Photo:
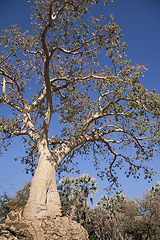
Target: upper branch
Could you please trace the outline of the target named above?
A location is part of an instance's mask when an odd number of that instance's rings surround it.
[[[38,106],[44,99],[46,96],[46,87],[44,87],[44,88],[40,97],[39,97],[32,103],[30,105],[27,109],[30,111],[34,110],[34,108]]]
[[[10,98],[6,98],[6,85],[9,84],[12,86],[13,89],[13,84],[15,84],[17,88],[19,95],[19,97],[23,105],[24,108],[26,106],[24,98],[22,93],[21,88],[16,78],[13,78],[15,77],[7,73],[2,69],[0,67],[0,73],[3,77],[4,75],[3,82],[3,99],[6,103],[10,105],[19,111],[21,109],[22,112],[22,108],[19,106],[13,103],[14,102],[8,99]],[[9,79],[11,80],[9,81],[8,82],[5,78],[5,77]]]

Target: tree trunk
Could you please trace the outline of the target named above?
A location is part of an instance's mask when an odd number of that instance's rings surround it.
[[[23,217],[21,217],[21,213],[17,212],[10,214],[11,218],[9,218],[7,223],[0,228],[0,235],[7,232],[8,234],[12,236],[12,240],[16,235],[17,239],[23,235],[25,239],[44,240],[49,240],[53,239],[62,240],[62,239],[69,240],[73,239],[82,240],[89,240],[87,231],[79,224],[67,217],[61,217],[61,204],[59,194],[57,190],[56,177],[57,161],[61,162],[66,153],[64,147],[62,146],[55,151],[51,153],[46,141],[42,141],[38,145],[39,157],[39,161],[38,166],[35,172],[31,185],[29,198],[26,206],[23,213]]]
[[[39,162],[32,181],[31,185],[29,198],[24,210],[23,215],[26,219],[31,220],[38,218],[42,218],[49,217],[56,218],[57,216],[61,216],[61,204],[59,194],[57,190],[56,177],[56,164],[53,159],[53,157],[45,141],[40,143],[38,148],[39,152]]]

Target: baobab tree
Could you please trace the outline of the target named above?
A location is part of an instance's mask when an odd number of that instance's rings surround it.
[[[28,147],[22,161],[28,165],[33,172],[36,167],[30,190],[30,195],[23,214],[26,219],[30,220],[37,218],[61,216],[61,205],[56,184],[56,172],[68,169],[68,164],[72,164],[77,154],[86,154],[93,150],[95,168],[99,170],[98,174],[102,177],[106,176],[110,183],[117,184],[116,168],[121,168],[125,166],[126,176],[132,175],[139,178],[140,170],[144,170],[145,177],[150,177],[153,171],[145,167],[145,161],[152,159],[154,151],[158,151],[159,143],[159,96],[154,92],[149,92],[140,83],[140,77],[145,71],[144,66],[133,66],[126,57],[125,50],[125,44],[122,40],[122,32],[112,17],[107,22],[104,15],[96,19],[92,13],[92,5],[99,3],[95,0],[58,0],[36,0],[34,10],[31,18],[33,29],[32,35],[27,31],[22,33],[17,25],[11,26],[10,30],[4,29],[0,38],[0,78],[1,90],[0,104],[5,105],[10,114],[6,117],[2,115],[0,122],[1,144],[7,149],[13,138],[20,136]],[[99,169],[99,159],[103,159],[105,163],[104,169]],[[125,149],[130,146],[133,151],[131,156]],[[61,125],[61,132],[56,130]],[[36,160],[38,157],[38,165]]]

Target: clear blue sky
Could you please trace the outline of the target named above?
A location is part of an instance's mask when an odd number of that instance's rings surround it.
[[[150,90],[157,89],[157,92],[160,93],[160,45],[160,0],[115,0],[115,2],[110,4],[104,11],[103,4],[95,11],[95,14],[99,13],[105,15],[109,15],[111,12],[115,17],[115,21],[119,24],[123,31],[124,36],[124,40],[127,44],[127,54],[134,64],[140,64],[144,65],[149,69],[142,81],[143,85]],[[30,181],[32,177],[24,173],[23,170],[24,166],[17,162],[14,162],[13,158],[18,155],[19,156],[23,154],[23,147],[20,141],[16,141],[0,158],[0,194],[2,194],[4,189],[10,194],[15,193],[18,189],[22,188],[25,182]],[[27,0],[0,0],[0,28],[9,28],[10,25],[17,24],[24,30],[28,29],[30,26],[30,19],[29,19],[31,11],[30,7],[33,2],[33,0],[29,4]],[[147,189],[156,184],[156,181],[160,180],[160,160],[158,155],[151,164],[159,172],[154,178],[152,183],[148,185],[147,181],[143,180],[143,176],[138,182],[133,179],[126,179],[123,175],[123,173],[120,174],[120,180],[123,186],[124,192],[128,197],[135,198],[139,198]],[[95,173],[90,166],[89,162],[85,162],[82,166],[82,173],[89,173],[95,177]],[[105,187],[106,182],[104,181],[99,183],[100,190],[95,199],[95,202],[103,193],[103,187]],[[5,114],[5,108],[1,106],[1,111],[0,113]],[[103,2],[103,0],[99,1]]]

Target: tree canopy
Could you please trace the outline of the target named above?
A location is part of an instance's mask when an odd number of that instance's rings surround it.
[[[50,150],[53,154],[54,161],[59,172],[64,171],[70,171],[68,166],[74,167],[74,157],[78,154],[87,154],[92,151],[94,156],[94,164],[100,177],[106,177],[111,184],[117,184],[118,177],[115,172],[117,168],[125,168],[126,177],[132,175],[138,179],[140,174],[139,170],[143,169],[146,178],[150,178],[154,172],[146,167],[145,163],[152,159],[155,151],[159,151],[159,113],[160,105],[159,96],[155,91],[150,92],[141,85],[140,80],[146,69],[144,66],[135,66],[127,58],[125,51],[126,45],[123,41],[122,29],[115,23],[112,14],[108,22],[102,14],[99,18],[94,17],[91,10],[93,4],[98,4],[97,0],[63,0],[59,1],[53,0],[40,0],[35,2],[34,12],[31,18],[32,24],[32,33],[27,31],[22,33],[18,26],[11,26],[10,30],[4,29],[0,37],[0,78],[1,92],[0,103],[9,107],[10,115],[1,117],[0,122],[1,145],[6,149],[14,137],[21,136],[26,148],[26,155],[20,160],[28,166],[27,171],[31,170],[34,173],[42,142],[45,139]],[[101,168],[100,162],[101,158],[105,163],[105,167]],[[130,147],[134,151],[131,155],[128,150]],[[59,126],[62,131],[56,131]]]

